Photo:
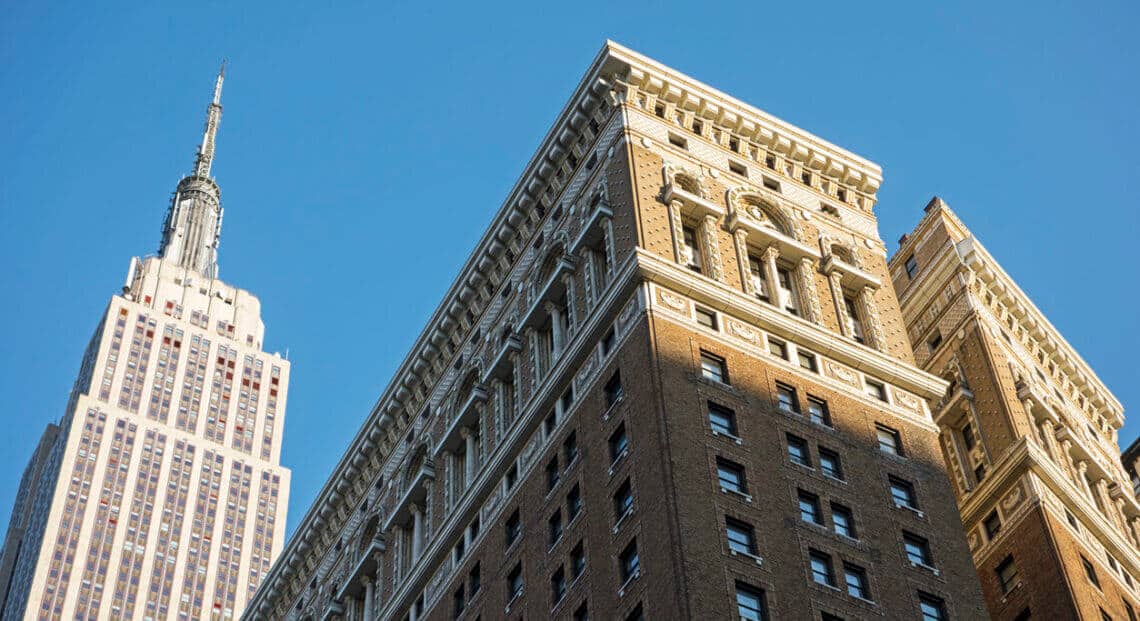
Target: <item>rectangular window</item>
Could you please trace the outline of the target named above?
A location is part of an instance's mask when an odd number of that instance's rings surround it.
[[[1012,555],[1007,555],[997,567],[996,572],[1003,593],[1006,593],[1013,589],[1017,583],[1018,573]]]
[[[912,564],[930,567],[933,565],[930,548],[928,540],[918,535],[904,531],[903,538],[905,551],[908,558]]]
[[[729,409],[712,402],[708,402],[708,414],[711,428],[713,432],[733,437],[738,437],[735,413]]]
[[[912,253],[905,261],[905,269],[907,274],[910,279],[914,279],[918,269],[918,266],[914,255]]]
[[[889,478],[891,496],[896,506],[904,508],[914,509],[918,509],[913,485],[907,481],[892,475]]]
[[[752,287],[757,298],[766,301],[770,300],[770,290],[765,269],[763,260],[757,256],[749,254],[748,258],[749,266],[749,274],[751,281]]]
[[[696,231],[691,227],[685,225],[682,229],[683,240],[682,238],[681,256],[682,263],[691,270],[699,274],[703,272],[700,248]]]
[[[730,172],[743,177],[747,178],[748,176],[747,168],[743,164],[730,160],[729,161],[729,168]]]
[[[861,599],[871,601],[871,596],[869,589],[869,584],[866,572],[862,567],[849,563],[844,563],[845,580],[848,594]]]
[[[852,298],[844,296],[844,309],[846,317],[851,332],[851,336],[857,343],[864,343],[865,339],[863,325],[859,317],[856,305]]]
[[[789,313],[795,315],[799,315],[799,303],[795,286],[790,271],[784,268],[780,267],[777,272],[780,300],[780,305]]]
[[[765,596],[762,590],[737,580],[735,586],[737,609],[740,621],[766,621],[767,617]]]
[[[778,382],[776,383],[777,397],[777,405],[780,410],[791,413],[799,413],[800,409],[797,394],[795,388],[789,386]]]
[[[832,587],[836,586],[834,572],[830,556],[822,552],[815,550],[810,550],[809,554],[810,562],[810,567],[813,581],[820,584]]]
[[[818,372],[818,368],[817,357],[812,353],[802,349],[803,348],[797,348],[797,354],[799,365],[803,368],[812,372]]]
[[[563,447],[564,458],[568,466],[574,462],[579,455],[579,450],[576,439],[576,431],[571,431],[564,440]]]
[[[774,179],[767,177],[763,177],[763,186],[767,189],[776,192],[780,192],[780,186],[779,182]]]
[[[563,530],[562,516],[561,509],[557,509],[548,520],[548,534],[549,536],[548,543],[551,547],[561,538]]]
[[[808,404],[808,414],[811,421],[816,424],[828,427],[832,426],[829,412],[826,401],[809,395],[807,400]]]
[[[1081,556],[1081,561],[1085,572],[1088,579],[1096,588],[1100,589],[1101,587],[1097,573],[1095,568],[1089,560],[1082,555]]]
[[[961,436],[963,440],[963,443],[967,451],[971,451],[975,445],[975,438],[973,432],[971,423],[966,423],[961,430]]]
[[[789,458],[792,462],[802,466],[811,467],[811,460],[806,441],[800,437],[790,434],[786,434]]]
[[[841,459],[838,453],[823,447],[819,447],[819,458],[821,470],[824,475],[837,480],[844,480]]]
[[[756,551],[755,539],[753,527],[743,522],[726,517],[726,528],[728,544],[730,551],[755,557]]]
[[[712,330],[717,330],[718,326],[717,317],[715,312],[698,306],[695,309],[696,320],[698,324]]]
[[[546,467],[546,475],[548,492],[553,490],[560,481],[560,468],[558,458],[556,455],[548,463]]]
[[[629,444],[624,423],[622,421],[609,438],[609,446],[611,463],[615,463],[627,453]]]
[[[468,580],[470,587],[470,591],[473,597],[481,588],[480,564],[476,562],[471,569],[469,573]]]
[[[726,361],[723,358],[702,350],[700,353],[701,368],[703,377],[721,383],[728,384],[728,374]]]
[[[833,502],[831,504],[833,528],[837,534],[853,539],[858,539],[852,510],[846,506]]]
[[[615,371],[607,382],[604,387],[604,393],[607,410],[620,400],[623,394],[623,389],[620,375],[620,371]]]
[[[721,489],[740,494],[747,494],[747,490],[744,467],[736,463],[717,456],[716,461],[718,478]]]
[[[586,556],[585,558],[583,543],[579,542],[571,552],[571,566],[572,576],[575,578],[579,577],[584,571],[586,564]]]
[[[996,510],[992,510],[983,521],[984,529],[989,540],[993,540],[999,533],[1001,531],[1002,525],[1001,519]]]
[[[508,575],[508,595],[507,600],[509,602],[522,595],[523,587],[522,567],[520,562],[515,565]]]
[[[866,377],[864,392],[867,396],[884,402],[888,401],[886,389],[884,384],[875,380]]]
[[[557,604],[564,597],[566,590],[566,583],[565,574],[563,568],[559,567],[552,575],[550,579],[551,587],[552,601]]]
[[[518,538],[518,537],[521,532],[521,523],[519,511],[516,509],[508,518],[504,526],[506,538],[506,547],[510,547]]]
[[[676,147],[687,150],[687,141],[683,138],[672,133],[668,133],[668,140],[670,144]]]
[[[579,485],[576,483],[567,495],[567,503],[568,521],[573,521],[581,511],[583,504]]]
[[[788,356],[787,346],[785,342],[769,336],[768,341],[768,347],[770,354],[784,360],[787,360]]]
[[[636,538],[628,544],[619,557],[622,581],[624,583],[639,575],[640,571],[639,558],[637,547]]]
[[[939,331],[935,331],[935,332],[930,338],[927,343],[929,351],[932,352],[936,351],[943,341],[941,333]]]
[[[633,510],[633,498],[631,485],[629,479],[626,479],[615,493],[613,497],[613,504],[615,517],[615,521],[620,521]]]
[[[935,596],[920,592],[918,596],[920,604],[921,621],[947,621],[948,617],[945,609],[945,605],[942,599]]]
[[[814,524],[822,524],[822,519],[819,499],[817,495],[802,490],[798,490],[798,504],[802,521]]]
[[[898,431],[880,424],[876,424],[876,433],[879,450],[884,453],[901,456],[903,454],[900,435]]]

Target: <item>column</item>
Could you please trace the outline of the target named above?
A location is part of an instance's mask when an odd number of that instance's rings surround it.
[[[784,311],[785,305],[781,297],[782,296],[776,261],[779,255],[779,251],[776,246],[770,245],[763,252],[762,257],[767,281],[771,290],[769,297],[769,301],[779,309]]]
[[[734,245],[738,261],[738,268],[742,282],[742,288],[745,293],[751,296],[756,296],[756,292],[751,279],[747,243],[747,231],[742,228],[737,228],[733,233]]]
[[[564,274],[562,278],[565,289],[566,305],[565,311],[567,320],[566,323],[568,333],[564,335],[564,341],[568,341],[576,326],[575,285],[573,278],[571,274]]]
[[[596,296],[595,287],[597,280],[596,272],[597,266],[597,253],[588,247],[584,247],[581,252],[580,262],[584,264],[584,272],[585,294],[587,313],[594,303]]]
[[[884,351],[886,346],[886,341],[878,312],[873,299],[874,289],[866,285],[860,290],[858,298],[868,344],[877,350]]]
[[[1051,420],[1045,418],[1038,425],[1043,447],[1050,458],[1056,462],[1064,469],[1061,465],[1058,453],[1059,449],[1055,446],[1056,442],[1054,431],[1054,426]],[[1031,402],[1026,399],[1026,408],[1031,407]]]
[[[1066,470],[1072,482],[1079,488],[1081,487],[1081,483],[1077,478],[1077,470],[1076,465],[1071,455],[1072,443],[1070,440],[1066,439],[1061,442],[1062,452],[1062,459],[1066,465]]]
[[[1080,488],[1082,489],[1089,500],[1093,500],[1093,493],[1088,481],[1087,474],[1088,463],[1082,459],[1081,461],[1077,462],[1077,467],[1079,483]]]
[[[562,310],[555,304],[551,302],[547,302],[545,308],[550,317],[552,328],[552,354],[550,362],[551,369],[553,368],[555,359],[561,352],[564,338],[562,322]]]
[[[411,564],[418,560],[421,554],[422,548],[423,518],[423,514],[419,507],[413,504],[410,507],[413,519],[412,536],[412,555]]]
[[[799,282],[799,290],[804,317],[812,323],[819,324],[823,321],[814,275],[816,270],[813,260],[808,257],[802,257],[795,275]]]
[[[682,254],[681,250],[683,243],[683,223],[681,211],[681,203],[677,201],[672,201],[668,207],[670,222],[672,230],[672,235],[674,255],[674,261],[681,264]]]
[[[604,277],[603,282],[608,283],[615,268],[614,262],[616,262],[616,250],[612,222],[609,217],[603,219],[603,231],[604,237],[603,242],[605,249],[602,268]]]
[[[362,579],[365,588],[364,601],[364,608],[362,617],[362,621],[372,621],[374,615],[373,614],[374,584],[370,578],[366,577]]]
[[[475,438],[476,435],[472,429],[464,427],[460,431],[465,443],[464,469],[465,483],[469,486],[474,479],[476,467],[476,452],[477,448]]]
[[[719,241],[717,233],[718,225],[718,220],[716,215],[706,214],[703,219],[703,225],[701,228],[701,233],[703,237],[703,250],[705,254],[705,261],[708,265],[708,273],[711,278],[723,282],[724,276],[719,247]]]
[[[840,329],[841,335],[850,338],[854,338],[854,329],[850,322],[849,316],[846,311],[845,300],[842,287],[842,273],[833,269],[828,275],[829,287],[834,303]]]

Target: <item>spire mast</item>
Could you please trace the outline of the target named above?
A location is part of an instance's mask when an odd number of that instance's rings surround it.
[[[208,108],[203,138],[199,148],[193,174],[200,177],[209,177],[212,163],[214,157],[216,136],[221,116],[222,107],[220,102],[225,73],[225,61],[223,60],[216,82],[212,101]]]

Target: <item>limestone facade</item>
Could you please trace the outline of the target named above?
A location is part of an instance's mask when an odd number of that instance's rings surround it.
[[[1121,466],[1117,434],[1124,421],[1121,405],[1091,369],[944,202],[936,197],[930,202],[919,225],[903,238],[889,265],[918,366],[949,381],[947,393],[931,402],[934,419],[941,431],[940,442],[961,513],[962,521],[992,619],[1136,619],[1138,605],[1140,509],[1129,478]]]

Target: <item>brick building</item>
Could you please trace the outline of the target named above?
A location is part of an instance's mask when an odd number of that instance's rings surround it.
[[[872,212],[882,173],[876,165],[616,44],[604,46],[331,476],[245,614],[247,619],[824,619],[979,619],[983,604],[927,403],[944,395],[946,382],[915,367]]]
[[[290,474],[279,462],[290,367],[288,361],[262,350],[264,329],[257,297],[218,279],[217,253],[222,217],[220,189],[210,173],[220,119],[223,75],[218,75],[193,173],[180,180],[167,214],[157,257],[132,258],[125,283],[111,299],[87,347],[60,425],[49,424],[23,476],[0,557],[0,615],[4,620],[109,619],[231,619],[239,615],[283,546]]]
[[[901,240],[898,252],[891,259],[891,272],[918,365],[950,382],[950,389],[933,407],[934,420],[941,429],[941,443],[968,540],[993,620],[1051,619],[1136,620],[1139,604],[1136,579],[1140,577],[1140,507],[1120,460],[1116,434],[1124,422],[1121,405],[1074,350],[943,201],[935,197],[916,228]]]

